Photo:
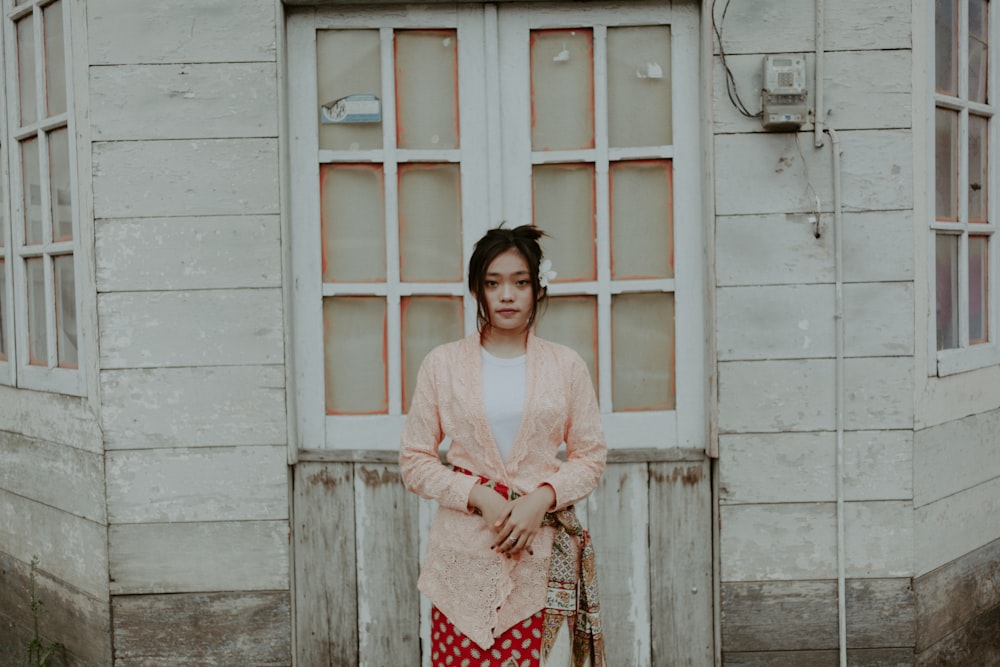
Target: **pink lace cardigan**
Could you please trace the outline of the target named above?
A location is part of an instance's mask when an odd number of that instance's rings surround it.
[[[556,510],[585,498],[596,487],[606,463],[606,447],[594,390],[585,362],[570,348],[529,335],[527,347],[527,380],[525,410],[508,462],[503,461],[491,433],[482,398],[480,338],[477,334],[437,347],[423,361],[402,436],[399,460],[405,488],[438,502],[439,508],[432,524],[418,587],[457,627],[483,649],[491,647],[495,636],[545,607],[553,528],[543,526],[533,545],[533,555],[524,553],[519,562],[491,551],[493,534],[481,517],[469,511],[468,498],[478,479],[443,466],[438,456],[438,447],[446,437],[452,440],[446,457],[449,463],[497,481],[525,494],[546,483],[556,491]],[[558,448],[566,442],[566,461],[557,458]]]

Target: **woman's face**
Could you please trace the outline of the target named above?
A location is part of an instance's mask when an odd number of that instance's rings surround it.
[[[535,305],[535,297],[527,260],[515,249],[509,249],[495,257],[486,269],[483,295],[490,318],[492,329],[499,332],[518,333],[526,331]]]

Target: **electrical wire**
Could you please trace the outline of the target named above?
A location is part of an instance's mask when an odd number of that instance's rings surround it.
[[[716,0],[712,1],[712,25],[718,42],[721,61],[725,71],[726,85],[726,91],[730,101],[740,114],[749,118],[757,118],[762,116],[762,110],[754,113],[749,110],[739,95],[734,75],[728,64],[723,42],[723,29],[725,18],[729,8],[731,0],[726,0],[720,20],[716,24],[715,15],[715,8]]]

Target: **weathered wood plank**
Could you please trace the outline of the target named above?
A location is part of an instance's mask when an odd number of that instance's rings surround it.
[[[765,134],[719,135],[715,136],[716,180],[727,185],[716,189],[716,211],[718,215],[734,215],[812,212],[816,207],[815,197],[819,197],[821,210],[832,210],[832,179],[816,176],[832,172],[830,141],[824,150],[813,151],[809,144],[812,135],[804,132],[797,147],[795,134]],[[845,211],[909,210],[913,207],[912,134],[907,130],[870,130],[840,133],[842,148],[842,203]],[[805,187],[806,170],[814,188]]]
[[[974,619],[937,643],[917,654],[917,667],[965,667],[973,665],[1000,665],[1000,605]]]
[[[916,509],[914,514],[915,530],[916,559],[915,574],[921,575],[929,572],[944,564],[970,553],[990,542],[995,536],[1000,535],[1000,478],[996,478]]]
[[[36,578],[36,594],[43,604],[40,620],[40,631],[45,643],[60,642],[65,648],[52,665],[87,665],[95,667],[111,664],[110,606],[106,594],[100,599],[84,593],[61,581],[50,577],[44,570],[45,563],[40,563]],[[27,643],[30,639],[33,620],[29,600],[29,564],[16,559],[0,551],[0,665],[23,665]]]
[[[925,380],[919,388],[915,425],[917,431],[963,418],[969,415],[1000,409],[1000,393],[995,390],[1000,384],[1000,365],[991,366],[953,375]]]
[[[97,218],[211,215],[278,214],[278,163],[277,142],[273,139],[207,139],[121,142],[99,142],[93,144],[94,183],[94,213]]]
[[[91,99],[100,102],[93,105],[91,124],[93,140],[191,139],[277,136],[277,85],[275,62],[228,63],[91,67],[89,80]]]
[[[159,218],[136,220],[99,220],[96,226],[97,283],[99,292],[151,290],[220,289],[226,288],[277,287],[281,285],[280,222],[277,216],[215,216],[202,218]]]
[[[355,469],[354,481],[355,489],[358,596],[357,615],[358,625],[359,667],[380,667],[384,665],[418,665],[420,661],[420,601],[416,585],[419,557],[419,509],[417,497],[405,490],[396,465],[358,464]]]
[[[720,286],[832,283],[834,279],[832,212],[823,212],[821,219],[821,236],[816,238],[815,227],[804,213],[725,216],[717,218],[716,233],[716,280]],[[845,213],[843,217],[843,274],[846,282],[912,281],[914,274],[912,240],[914,230],[911,211]]]
[[[659,461],[674,462],[699,462],[705,459],[704,449],[682,448],[640,448],[614,449],[608,451],[607,461],[608,465],[615,464],[642,463]],[[301,449],[299,453],[299,461],[328,462],[383,463],[398,463],[399,452],[395,450],[347,449]],[[442,456],[445,450],[441,449]]]
[[[651,665],[650,608],[650,566],[648,549],[635,547],[650,543],[647,516],[649,504],[649,477],[646,463],[608,465],[599,484],[586,503],[589,530],[593,538],[597,561],[602,621],[608,664],[641,667]]]
[[[725,435],[720,438],[720,500],[722,504],[809,502],[833,502],[836,497],[836,435],[831,432],[816,433],[790,433]],[[911,453],[912,431],[851,431],[844,434],[844,492],[846,500],[906,500],[912,497],[912,482]],[[761,479],[781,479],[782,484],[761,484]]]
[[[922,651],[962,628],[976,624],[975,619],[994,608],[1000,608],[1000,538],[934,570],[914,580],[913,586],[917,602],[918,650]]]
[[[717,331],[718,360],[794,359],[828,357],[834,355],[834,285],[781,285],[722,288],[716,289]]]
[[[914,504],[919,507],[962,491],[978,484],[1000,477],[1000,450],[997,446],[996,434],[1000,432],[1000,410],[993,410],[918,431],[914,435],[914,462],[913,471],[915,492]]]
[[[711,540],[709,536],[712,518],[709,462],[704,459],[700,464],[682,463],[654,463],[649,466],[650,489],[648,510],[650,566],[650,591],[652,639],[652,666],[688,665],[710,665],[714,659],[714,606]]]
[[[262,520],[288,519],[288,486],[287,451],[284,446],[256,446],[252,447],[149,449],[108,452],[107,457],[107,483],[108,513],[111,523],[130,523]]]
[[[104,456],[72,447],[35,439],[0,430],[0,488],[77,516],[100,523],[106,523]]]
[[[18,433],[30,438],[68,446],[95,453],[103,453],[102,436],[98,416],[87,399],[54,393],[26,391],[12,387],[0,386],[0,431]]]
[[[296,664],[325,667],[354,664],[358,662],[357,577],[353,465],[349,463],[311,463],[299,462],[294,471]],[[415,589],[416,581],[410,583]]]
[[[92,64],[214,62],[272,61],[276,59],[276,22],[275,3],[270,0],[241,0],[236,6],[229,0],[167,0],[147,6],[127,0],[89,0],[87,4],[89,51]]]
[[[73,515],[55,508],[0,489],[0,544],[9,555],[18,560],[27,563],[37,555],[45,572],[84,593],[100,599],[107,595],[107,534],[105,525]]]
[[[111,594],[125,594],[273,590],[287,590],[289,586],[289,521],[239,521],[233,522],[173,523],[112,525],[108,532],[111,585]]]
[[[738,652],[726,653],[723,657],[723,667],[790,667],[839,667],[839,650],[819,651]],[[913,648],[855,649],[847,650],[847,664],[853,667],[911,667],[916,664]]]
[[[780,582],[730,582],[722,584],[722,642],[724,655],[744,652],[836,650],[839,643],[837,589],[835,581],[784,581]],[[848,579],[846,592],[847,638],[848,648],[911,648],[915,642],[914,601],[908,578],[896,579]]]
[[[915,347],[913,284],[908,282],[894,283],[862,283],[844,284],[843,289],[844,323],[844,349],[847,357],[911,356]]]
[[[108,371],[101,373],[102,413],[106,447],[110,449],[239,445],[264,445],[283,444],[287,439],[285,416],[284,369],[280,366],[235,366],[227,367],[174,368]]]
[[[111,293],[99,295],[98,310],[102,324],[100,336],[102,369],[191,366],[281,364],[284,359],[281,290],[274,288],[240,290],[201,290],[178,292],[130,293]]]
[[[112,598],[116,667],[185,667],[199,665],[224,667],[233,665],[288,666],[291,662],[289,594],[285,591],[239,592],[116,596]]]

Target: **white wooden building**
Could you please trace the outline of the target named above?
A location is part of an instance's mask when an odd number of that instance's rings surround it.
[[[996,240],[997,167],[1000,22],[987,0],[665,0],[654,2],[341,2],[329,0],[3,0],[0,212],[0,664],[20,664],[32,633],[28,564],[37,555],[42,637],[63,644],[56,665],[422,665],[427,609],[414,584],[432,504],[419,501],[399,484],[395,447],[418,363],[431,345],[471,332],[476,316],[462,278],[472,244],[487,227],[533,221],[551,234],[545,249],[559,273],[539,333],[575,346],[591,366],[611,450],[602,485],[580,510],[598,546],[606,640],[612,666],[992,665],[1000,662],[1000,255]],[[759,115],[765,55],[803,64],[807,113],[798,129],[766,130]]]

